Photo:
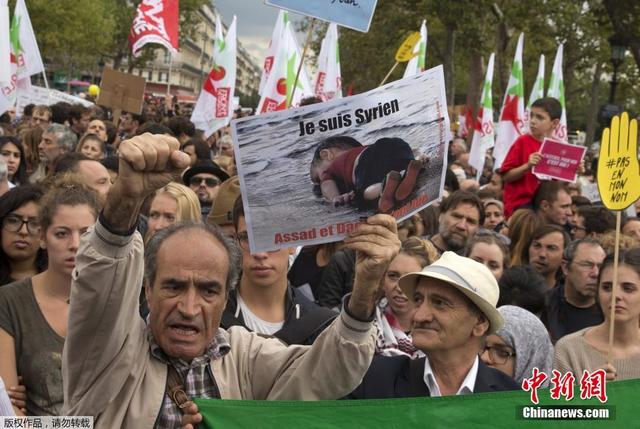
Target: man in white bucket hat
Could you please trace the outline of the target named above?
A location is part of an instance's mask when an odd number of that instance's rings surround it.
[[[403,356],[391,357],[375,357],[360,386],[348,397],[358,399],[427,396],[443,396],[495,391],[518,390],[519,386],[507,375],[483,364],[478,355],[483,349],[485,336],[500,330],[504,322],[496,307],[499,296],[499,287],[494,277],[485,265],[448,251],[438,260],[421,271],[407,274],[400,279],[399,284],[404,293],[417,307],[413,320],[411,333],[414,346],[425,353],[426,357],[413,360]]]

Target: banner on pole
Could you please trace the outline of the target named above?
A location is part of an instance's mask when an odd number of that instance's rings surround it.
[[[144,0],[137,6],[136,13],[129,35],[129,45],[132,50],[133,57],[140,56],[140,51],[145,44],[150,43],[157,43],[165,47],[173,54],[177,53],[179,41],[178,38],[179,4],[179,0]]]
[[[295,0],[265,0],[265,4],[316,18],[325,21],[334,22],[342,26],[366,33],[369,29],[376,5],[377,0],[342,1],[312,0],[307,0],[303,1]]]
[[[341,240],[360,222],[362,217],[382,211],[402,220],[439,199],[442,193],[449,133],[449,121],[446,104],[443,69],[439,66],[419,75],[397,81],[365,93],[314,105],[235,120],[231,122],[251,251],[255,252]]]

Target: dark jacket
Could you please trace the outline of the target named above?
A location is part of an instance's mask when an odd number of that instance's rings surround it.
[[[376,399],[431,396],[424,380],[425,357],[413,360],[406,356],[395,356],[391,357],[375,356],[362,382],[347,398],[352,399]],[[520,390],[520,386],[510,377],[500,371],[490,367],[479,360],[478,371],[474,387],[474,393],[501,391]]]
[[[273,335],[288,344],[311,345],[319,334],[332,322],[338,314],[332,310],[321,307],[309,300],[300,293],[296,293],[295,288],[288,284],[285,300],[285,320],[282,328]],[[228,329],[232,326],[242,326],[246,328],[243,317],[242,312],[238,310],[237,296],[238,290],[234,289],[230,291],[226,307],[223,313],[220,325],[223,329]]]
[[[321,280],[317,288],[316,300],[320,305],[330,308],[338,308],[341,306],[343,297],[352,291],[355,272],[355,251],[348,249],[343,249],[336,252],[332,257],[323,272]]]

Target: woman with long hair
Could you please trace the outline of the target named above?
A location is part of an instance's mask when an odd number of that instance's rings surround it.
[[[608,380],[619,380],[640,378],[640,248],[626,250],[619,254],[617,286],[613,284],[614,258],[612,254],[606,257],[599,271],[598,288],[596,297],[604,315],[604,322],[598,325],[586,328],[564,337],[557,342],[553,367],[563,373],[570,371],[577,376],[586,370],[590,372],[600,369],[605,369]],[[610,325],[615,323],[613,343],[611,354],[611,363],[607,365]],[[611,309],[614,305],[615,320],[611,320]],[[612,290],[616,288],[615,302],[612,301]]]
[[[32,185],[23,185],[12,189],[0,197],[0,222],[1,226],[0,233],[1,242],[0,251],[0,286],[19,280],[33,276],[43,271],[47,265],[46,251],[39,246],[40,228],[38,213],[43,192],[40,188]]]
[[[529,245],[532,234],[544,224],[543,220],[532,210],[528,209],[517,209],[508,220],[508,237],[510,240],[510,250],[511,258],[510,265],[514,266],[526,264],[525,255]]]
[[[197,196],[193,190],[181,184],[175,182],[171,182],[156,192],[151,201],[148,219],[148,227],[146,239],[147,241],[158,231],[180,221],[201,221],[201,207]]]
[[[23,148],[25,155],[25,161],[26,174],[30,176],[34,172],[37,170],[40,164],[39,151],[38,146],[42,139],[43,129],[39,126],[33,128],[24,134],[23,143]]]
[[[100,209],[99,196],[86,185],[67,176],[63,176],[54,182],[54,186],[42,197],[39,215],[41,247],[46,248],[48,253],[48,268],[41,273],[15,282],[0,288],[0,375],[8,386],[16,386],[20,375],[27,392],[26,415],[60,415],[63,403],[62,368],[62,352],[67,331],[67,325],[73,269],[81,235],[94,224]],[[14,407],[17,414],[22,414],[21,410]]]

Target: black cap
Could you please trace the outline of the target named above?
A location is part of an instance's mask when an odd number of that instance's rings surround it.
[[[196,175],[202,173],[208,173],[213,175],[219,178],[222,183],[230,177],[222,168],[212,161],[206,160],[198,160],[195,165],[187,170],[186,171],[183,176],[183,180],[184,184],[188,186],[191,178]]]

